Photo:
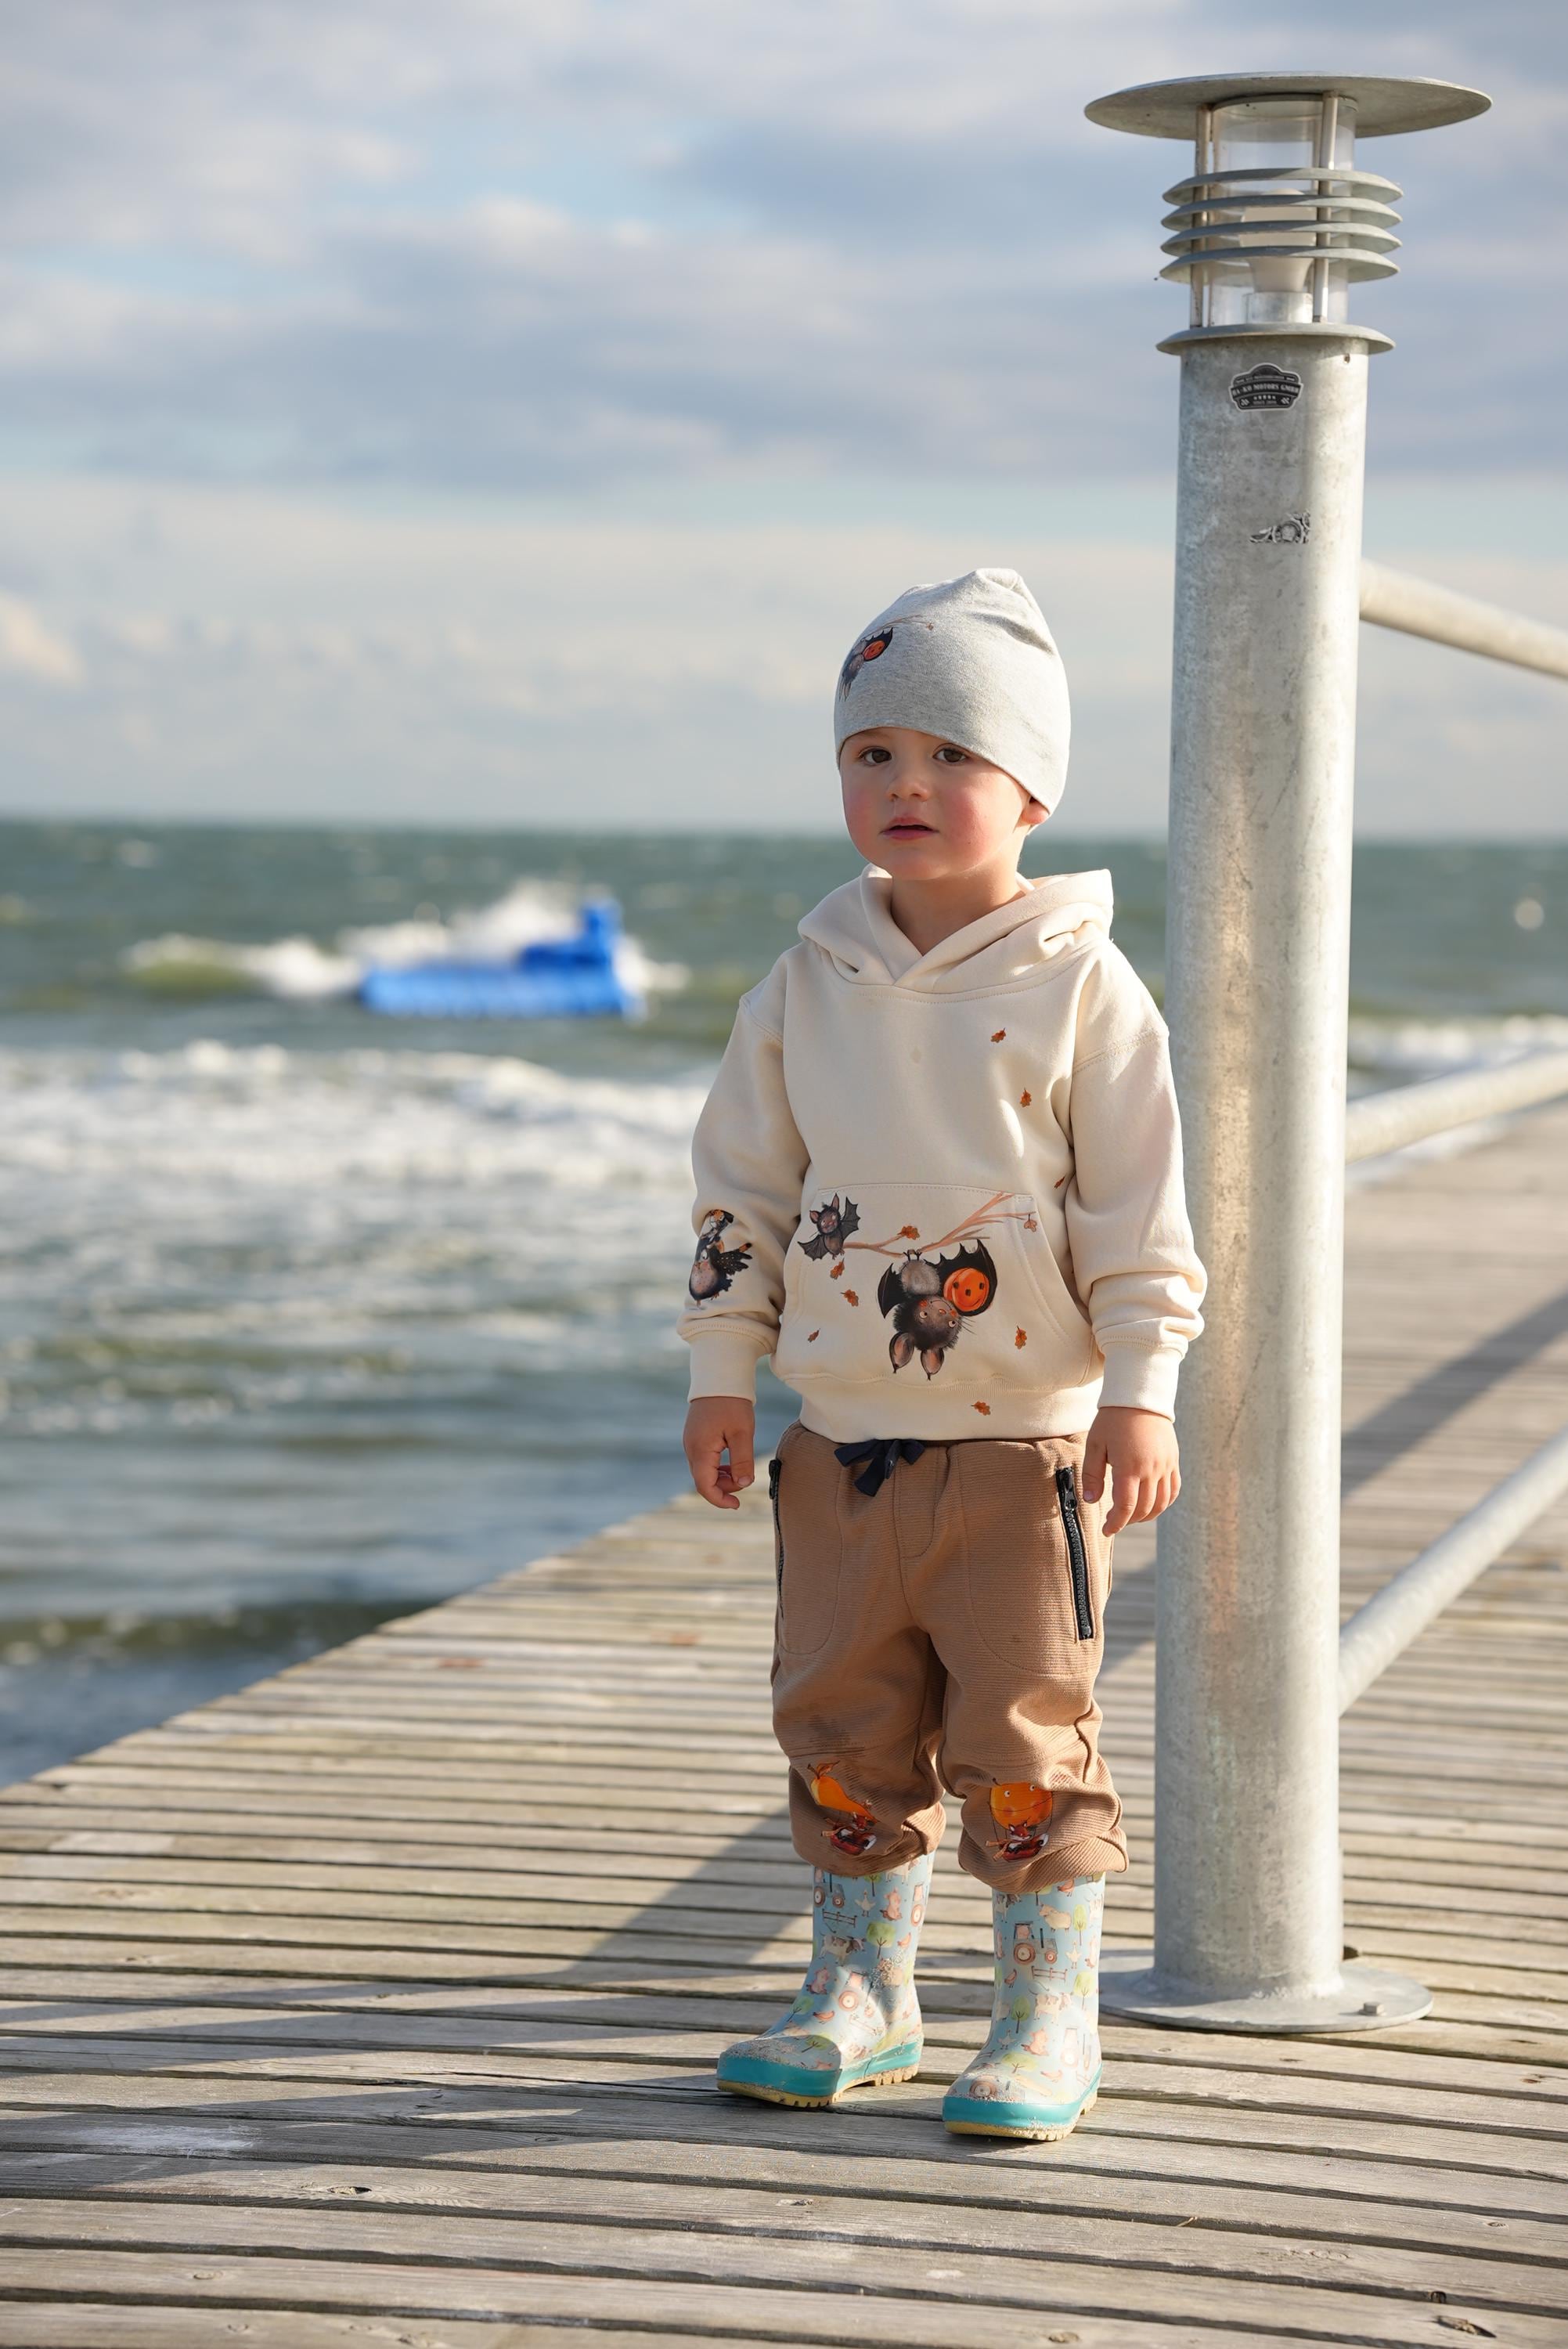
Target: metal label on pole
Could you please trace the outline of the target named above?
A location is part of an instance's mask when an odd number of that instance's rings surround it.
[[[1300,397],[1304,384],[1300,373],[1264,361],[1233,378],[1229,388],[1231,402],[1240,410],[1290,409]]]
[[[1307,512],[1286,516],[1263,528],[1253,531],[1250,534],[1252,543],[1305,545],[1308,543],[1311,533],[1311,516]]]

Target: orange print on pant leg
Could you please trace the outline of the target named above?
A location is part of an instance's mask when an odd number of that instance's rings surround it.
[[[994,1784],[989,1792],[989,1808],[999,1833],[998,1848],[1000,1856],[1006,1860],[1028,1860],[1038,1857],[1047,1847],[1055,1797],[1048,1790],[1026,1781]]]
[[[839,1849],[856,1857],[870,1849],[876,1838],[875,1816],[863,1803],[845,1790],[830,1764],[819,1767],[807,1765],[814,1800],[820,1809],[838,1816],[839,1823],[828,1828],[829,1840]]]

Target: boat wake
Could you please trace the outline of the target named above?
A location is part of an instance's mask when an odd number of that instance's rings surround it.
[[[574,892],[523,880],[487,907],[456,911],[449,919],[427,907],[414,917],[386,925],[344,928],[329,945],[298,935],[258,944],[171,933],[136,943],[121,957],[121,968],[151,991],[253,992],[306,1003],[354,996],[370,970],[404,969],[432,962],[504,965],[530,945],[573,938],[579,931],[582,906]],[[679,992],[690,982],[686,966],[652,960],[635,936],[621,936],[615,944],[615,976],[630,996]]]

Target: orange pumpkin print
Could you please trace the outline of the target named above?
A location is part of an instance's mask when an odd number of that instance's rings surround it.
[[[990,1299],[993,1284],[985,1270],[978,1265],[969,1263],[960,1267],[949,1275],[943,1285],[942,1293],[961,1314],[971,1314],[982,1310]]]
[[[1026,1860],[1039,1856],[1047,1847],[1055,1798],[1049,1790],[1029,1782],[1008,1782],[993,1785],[989,1794],[989,1807],[999,1834],[1000,1855],[1006,1859]]]

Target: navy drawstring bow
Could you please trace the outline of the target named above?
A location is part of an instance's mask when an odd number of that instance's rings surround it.
[[[835,1446],[835,1458],[849,1467],[865,1462],[864,1472],[853,1479],[855,1490],[873,1497],[902,1459],[912,1464],[923,1454],[926,1444],[913,1439],[873,1439],[861,1444]]]

